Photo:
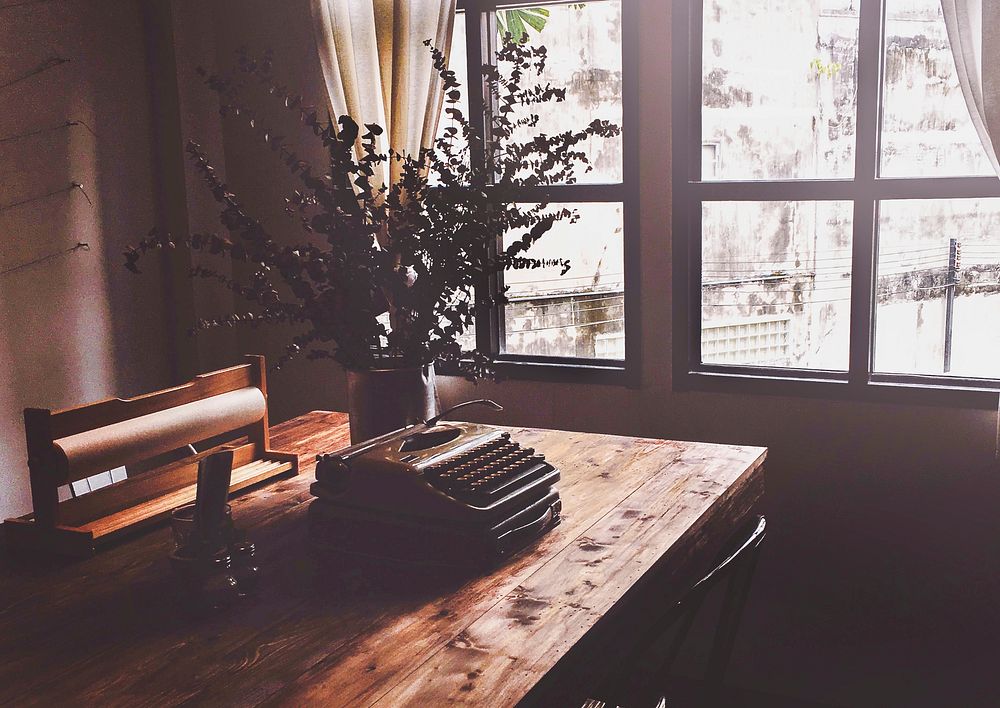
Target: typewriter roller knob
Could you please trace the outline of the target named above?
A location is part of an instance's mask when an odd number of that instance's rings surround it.
[[[346,490],[350,483],[351,471],[350,467],[341,456],[334,454],[319,454],[317,458],[316,476],[317,480],[325,485],[332,491],[338,492]]]

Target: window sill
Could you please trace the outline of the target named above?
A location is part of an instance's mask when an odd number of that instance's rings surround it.
[[[503,356],[497,359],[495,366],[498,381],[513,380],[535,381],[554,383],[572,383],[625,386],[633,387],[637,386],[636,378],[631,370],[622,362],[613,362],[594,360],[580,360],[534,357]],[[454,366],[438,364],[439,374],[454,376],[459,374]]]
[[[702,392],[745,395],[758,395],[918,406],[929,406],[997,411],[1000,382],[991,388],[989,381],[961,380],[951,382],[934,377],[874,375],[867,381],[849,382],[844,374],[806,371],[796,372],[800,375],[744,373],[736,371],[715,371],[693,370],[675,375],[673,389],[679,392]]]

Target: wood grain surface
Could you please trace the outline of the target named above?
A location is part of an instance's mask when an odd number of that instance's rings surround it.
[[[90,559],[60,566],[6,559],[0,562],[0,705],[368,705],[397,706],[558,704],[588,690],[588,652],[613,636],[621,640],[640,619],[628,611],[650,594],[658,605],[696,579],[696,566],[725,540],[761,494],[765,449],[516,428],[509,429],[518,441],[542,451],[562,472],[563,523],[547,536],[490,573],[469,577],[413,568],[365,567],[311,548],[305,522],[316,452],[333,451],[350,443],[346,415],[316,411],[271,429],[271,446],[300,454],[301,475],[266,486],[232,501],[234,520],[256,544],[262,577],[258,594],[226,611],[193,616],[175,602],[166,555],[171,548],[169,529],[154,529]]]

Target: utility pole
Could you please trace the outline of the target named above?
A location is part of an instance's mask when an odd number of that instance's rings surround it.
[[[943,372],[948,374],[951,370],[954,317],[954,303],[961,265],[961,245],[956,238],[950,239],[947,279],[945,284],[946,300],[944,352]]]

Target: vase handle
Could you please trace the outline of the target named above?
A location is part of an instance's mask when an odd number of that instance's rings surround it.
[[[427,420],[425,424],[428,428],[435,425],[441,420],[453,412],[461,408],[472,405],[484,405],[489,407],[496,411],[502,411],[503,407],[494,401],[489,399],[477,399],[464,402],[451,407],[438,415]]]

